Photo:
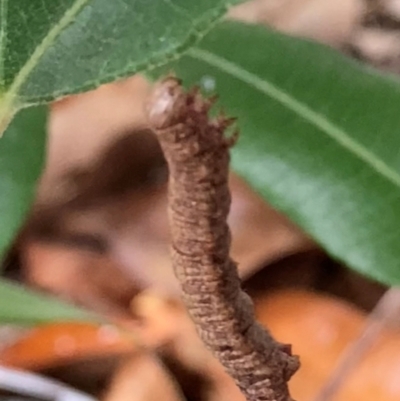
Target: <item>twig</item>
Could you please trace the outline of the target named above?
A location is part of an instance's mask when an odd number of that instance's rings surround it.
[[[345,351],[333,373],[322,389],[314,401],[327,401],[331,400],[341,387],[354,369],[362,359],[366,353],[378,338],[384,328],[400,318],[400,288],[392,288],[385,293],[369,316],[363,331],[356,341]]]
[[[226,138],[223,131],[234,121],[223,116],[210,120],[208,112],[214,101],[203,99],[196,89],[185,94],[177,78],[167,78],[156,87],[148,105],[149,122],[156,132],[168,163],[170,173],[169,190],[169,209],[172,240],[172,256],[175,273],[181,285],[183,299],[203,341],[219,360],[249,401],[290,401],[287,382],[298,367],[298,358],[291,355],[291,347],[275,341],[268,332],[255,321],[253,306],[249,297],[241,290],[236,265],[229,257],[230,245],[230,232],[226,221],[230,206],[230,194],[228,186],[229,150],[236,137]]]

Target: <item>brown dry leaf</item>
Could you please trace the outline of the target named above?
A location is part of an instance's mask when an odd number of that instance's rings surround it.
[[[65,173],[78,167],[87,166],[100,154],[118,137],[134,127],[145,125],[145,115],[141,105],[149,90],[149,85],[142,77],[137,75],[129,79],[101,86],[95,90],[65,98],[53,104],[49,127],[49,137],[46,169],[43,175],[38,193],[38,201],[47,203],[55,198],[58,193],[59,185],[59,178]]]
[[[256,308],[258,317],[261,322],[269,327],[273,334],[281,341],[293,344],[293,353],[300,355],[302,365],[300,369],[292,379],[290,385],[294,398],[300,401],[312,401],[324,383],[329,377],[345,348],[360,335],[366,320],[366,315],[357,309],[342,301],[329,297],[301,291],[280,291],[272,295],[260,296],[256,301]],[[400,372],[400,330],[386,330],[350,377],[334,399],[338,401],[356,401],[360,400],[369,401],[381,400],[390,401],[398,400],[400,396],[400,383],[398,379]]]
[[[184,399],[177,385],[172,377],[161,363],[158,358],[149,354],[143,354],[133,358],[122,365],[117,371],[112,379],[111,384],[102,398],[102,401],[163,401],[183,401]]]
[[[390,14],[394,18],[398,20],[400,19],[400,1],[398,0],[378,0],[380,1],[376,1],[377,5],[378,5],[383,8],[386,13]]]
[[[297,35],[312,38],[333,45],[338,46],[348,41],[353,31],[359,23],[364,12],[364,5],[363,0],[254,0],[236,7],[231,11],[230,16],[234,18],[256,23],[265,23],[270,24],[276,28],[285,32]]]
[[[284,216],[273,209],[248,186],[246,182],[234,174],[231,174],[230,185],[232,196],[231,210],[228,220],[232,233],[232,257],[238,264],[239,272],[242,279],[246,279],[263,267],[292,254],[316,248],[316,244]]]
[[[25,243],[21,251],[21,263],[29,268],[24,269],[25,281],[49,292],[87,307],[101,314],[115,318],[126,319],[130,318],[129,304],[132,297],[138,290],[134,283],[124,273],[110,258],[87,251],[33,240]]]

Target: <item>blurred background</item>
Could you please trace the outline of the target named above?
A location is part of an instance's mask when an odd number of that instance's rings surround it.
[[[154,136],[146,127],[143,105],[151,85],[140,75],[104,86],[94,91],[66,98],[52,105],[49,133],[47,164],[38,189],[36,203],[4,262],[4,273],[7,277],[100,313],[125,330],[118,330],[112,325],[97,326],[89,323],[54,323],[31,328],[12,326],[0,327],[0,399],[48,399],[90,397],[108,401],[196,400],[203,401],[243,400],[242,396],[220,366],[203,347],[179,299],[179,289],[171,268],[166,190],[168,173],[162,153]],[[267,204],[239,177],[232,173],[230,179],[233,200],[229,221],[233,236],[232,256],[238,263],[245,290],[253,297],[258,317],[280,341],[293,344],[293,352],[301,357],[302,367],[291,382],[293,396],[300,401],[312,401],[330,377],[344,350],[360,336],[370,313],[387,288],[360,276],[333,260],[297,227]],[[400,0],[255,0],[234,8],[227,17],[268,25],[290,34],[315,39],[373,66],[394,73],[400,72]],[[334,398],[341,401],[400,400],[400,331],[394,324],[386,328]],[[50,387],[22,376],[7,376],[1,365],[47,376],[84,393],[62,393],[59,387]]]

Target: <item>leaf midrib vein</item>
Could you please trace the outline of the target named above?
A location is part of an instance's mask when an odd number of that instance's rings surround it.
[[[272,83],[247,70],[233,62],[214,53],[197,47],[192,47],[186,54],[193,58],[207,63],[238,79],[273,99],[289,109],[302,118],[323,131],[345,149],[356,156],[398,187],[400,187],[400,175],[373,153],[352,138],[342,129],[330,121],[323,115],[316,112],[306,105]]]
[[[7,6],[8,0],[1,0],[0,5],[0,88],[4,83],[4,75],[5,55],[5,51],[7,35]]]
[[[74,18],[80,11],[90,0],[76,0],[65,12],[59,20],[49,31],[32,53],[29,58],[16,76],[8,91],[6,96],[10,100],[10,104],[12,103],[19,90],[46,51],[65,28],[71,23]]]

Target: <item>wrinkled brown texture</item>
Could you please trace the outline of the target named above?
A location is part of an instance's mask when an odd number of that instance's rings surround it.
[[[235,263],[230,258],[230,233],[227,221],[231,199],[228,186],[229,148],[235,140],[235,135],[229,138],[225,137],[225,131],[232,121],[222,116],[210,121],[208,113],[213,101],[203,99],[196,89],[185,94],[176,78],[168,78],[155,88],[148,104],[149,123],[155,129],[169,166],[169,209],[172,240],[172,257],[174,270],[181,286],[183,299],[202,339],[234,379],[249,401],[290,401],[287,382],[298,367],[298,359],[292,356],[289,348],[276,342],[255,320],[251,300],[240,288],[240,282]]]

